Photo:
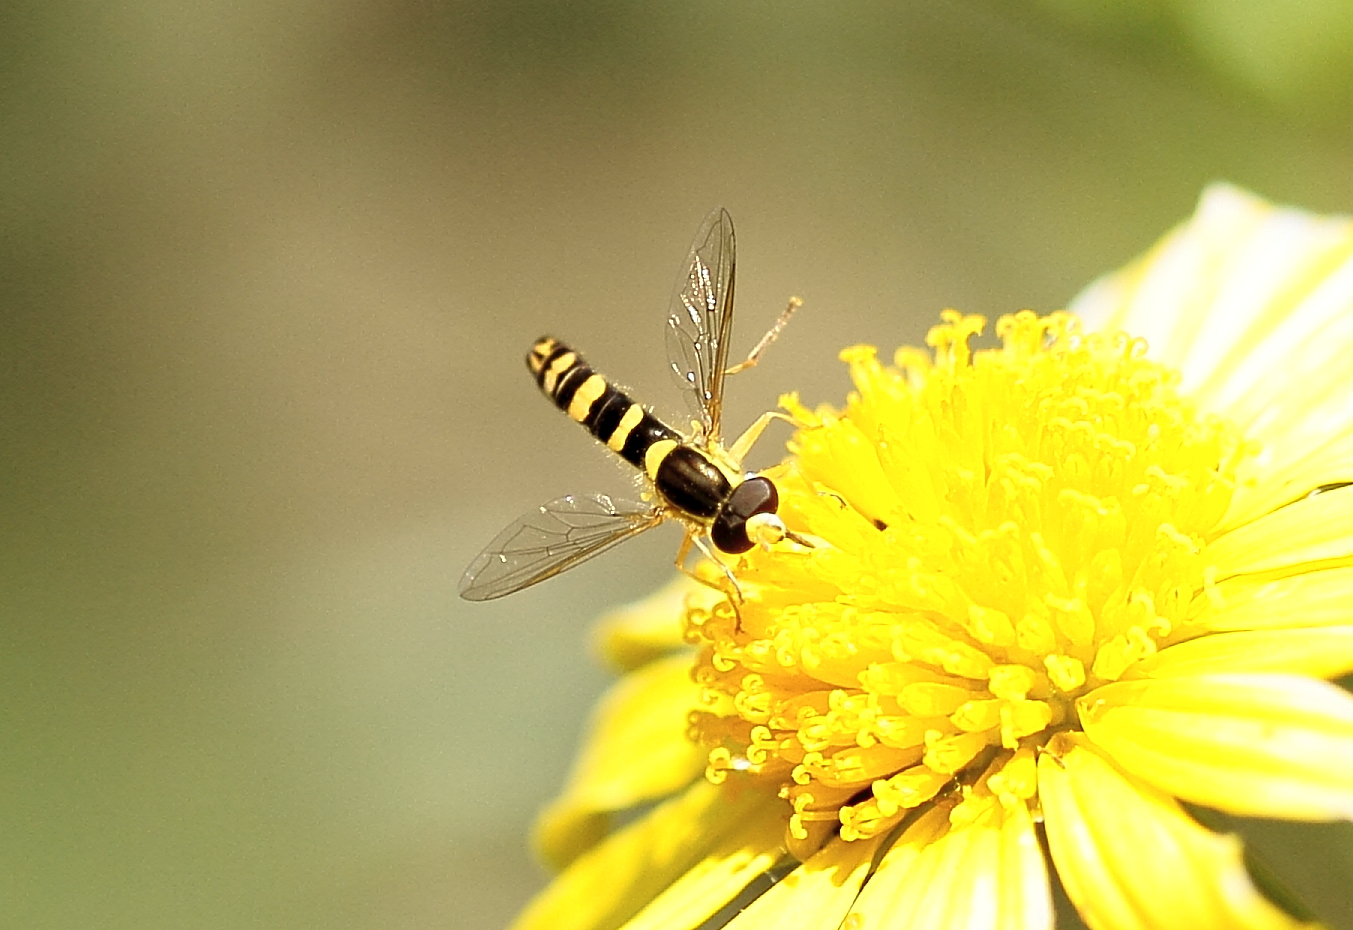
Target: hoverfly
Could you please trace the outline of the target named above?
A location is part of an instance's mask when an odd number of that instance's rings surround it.
[[[670,366],[695,417],[689,437],[668,426],[592,369],[574,349],[548,336],[535,341],[526,361],[543,393],[600,441],[644,474],[648,487],[647,502],[623,501],[604,494],[564,496],[534,509],[504,529],[467,568],[458,587],[462,598],[484,601],[510,594],[559,574],[671,518],[687,530],[676,564],[683,569],[692,544],[723,569],[735,597],[741,599],[734,576],[710,548],[733,555],[788,539],[805,546],[810,543],[788,530],[777,513],[779,492],[769,478],[742,472],[741,461],[771,420],[784,415],[766,412],[727,449],[721,442],[720,426],[725,375],[752,367],[801,302],[796,297],[744,361],[729,369],[727,362],[733,314],[735,247],[733,223],[726,209],[713,210],[699,227],[671,302],[666,329]]]

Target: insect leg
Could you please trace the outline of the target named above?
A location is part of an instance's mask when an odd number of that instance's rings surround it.
[[[703,539],[693,530],[687,532],[675,561],[676,567],[685,574],[704,585],[731,597],[738,602],[744,599],[735,577],[725,563],[716,556],[714,552]],[[720,569],[732,588],[732,592],[715,583],[695,570],[687,567],[686,560],[693,545],[697,547],[708,560]]]
[[[725,370],[724,375],[735,374],[753,367],[758,363],[760,355],[778,336],[785,326],[794,312],[803,304],[802,300],[797,297],[791,297],[786,308],[770,329],[763,336],[749,354],[745,360]]]
[[[728,597],[735,616],[735,633],[742,633],[741,605],[745,602],[745,597],[732,571],[722,560],[718,559],[704,538],[697,536],[691,536],[694,543],[709,560],[719,567],[729,584],[729,590],[723,591]]]
[[[744,601],[744,597],[735,577],[727,565],[719,558],[702,537],[690,535],[687,536],[703,554],[721,570],[731,587],[731,592],[725,591],[730,594],[735,602],[740,603]]]
[[[701,584],[727,596],[728,592],[723,587],[715,583],[695,569],[688,567],[686,563],[690,551],[693,545],[697,543],[698,538],[693,531],[688,531],[684,536],[682,544],[674,562],[679,571]],[[727,575],[728,569],[715,559],[704,545],[700,545],[701,551],[724,570]]]
[[[698,581],[702,580],[691,570],[688,570],[685,563],[693,543],[693,535],[689,531],[684,534],[682,543],[678,553],[675,559],[675,565],[680,571]]]
[[[740,605],[745,599],[736,578],[726,564],[716,556],[714,552],[700,535],[693,531],[688,531],[675,561],[676,567],[694,580],[728,597],[735,616],[735,630],[741,632]],[[706,558],[720,569],[728,583],[727,588],[697,571],[686,566],[686,559],[693,545],[698,548]]]
[[[774,411],[764,413],[735,440],[725,451],[737,466],[741,469],[741,463],[767,426],[774,420],[781,420],[794,424],[794,420],[786,414]]]

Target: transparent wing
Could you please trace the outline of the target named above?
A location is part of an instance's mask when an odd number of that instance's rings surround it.
[[[703,425],[706,434],[712,441],[719,438],[724,374],[727,364],[734,292],[735,248],[734,227],[729,213],[724,208],[717,208],[707,216],[697,233],[670,305],[667,332],[668,355],[674,375],[685,391],[690,409]]]
[[[662,510],[650,504],[614,500],[607,495],[564,496],[529,512],[502,531],[468,567],[460,580],[459,593],[463,598],[478,601],[502,597],[554,576],[662,522]]]

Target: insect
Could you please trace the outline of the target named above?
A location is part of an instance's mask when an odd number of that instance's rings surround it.
[[[605,494],[564,496],[532,510],[503,530],[467,568],[458,587],[462,598],[482,601],[507,595],[557,575],[669,519],[685,526],[686,536],[675,563],[683,569],[692,544],[722,568],[736,600],[742,600],[735,578],[710,547],[731,555],[745,552],[759,544],[768,547],[787,539],[804,546],[812,545],[787,529],[777,512],[779,494],[771,479],[742,472],[741,461],[769,423],[783,414],[764,413],[728,448],[721,443],[720,426],[725,376],[755,365],[762,351],[773,341],[800,303],[796,297],[744,361],[731,368],[727,365],[734,293],[735,241],[731,217],[722,207],[711,212],[698,230],[669,308],[666,332],[670,364],[695,417],[689,437],[673,429],[595,372],[574,349],[548,336],[533,344],[526,361],[542,391],[574,420],[645,475],[649,491],[644,502],[618,500]]]

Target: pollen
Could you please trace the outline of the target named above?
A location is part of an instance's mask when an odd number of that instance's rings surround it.
[[[686,611],[687,638],[700,648],[696,674],[710,709],[693,715],[692,730],[710,752],[708,775],[716,780],[734,766],[775,782],[792,809],[787,840],[796,855],[807,856],[830,834],[862,840],[889,831],[919,806],[942,796],[953,799],[952,817],[975,816],[974,803],[1020,803],[1032,795],[1034,757],[1057,732],[1078,728],[1075,700],[1105,683],[1132,676],[1134,666],[1168,644],[1197,635],[1188,622],[1196,599],[1206,600],[1206,546],[1228,508],[1244,446],[1238,431],[1218,417],[1202,415],[1176,391],[1176,373],[1145,358],[1145,343],[1117,334],[1084,334],[1074,315],[1019,313],[997,320],[995,349],[970,348],[986,321],[948,310],[928,335],[929,352],[903,348],[887,366],[870,346],[842,352],[855,388],[844,409],[807,409],[793,396],[781,402],[797,426],[790,461],[773,471],[785,523],[813,545],[757,548],[735,566],[744,601],[735,613],[727,602]]]

